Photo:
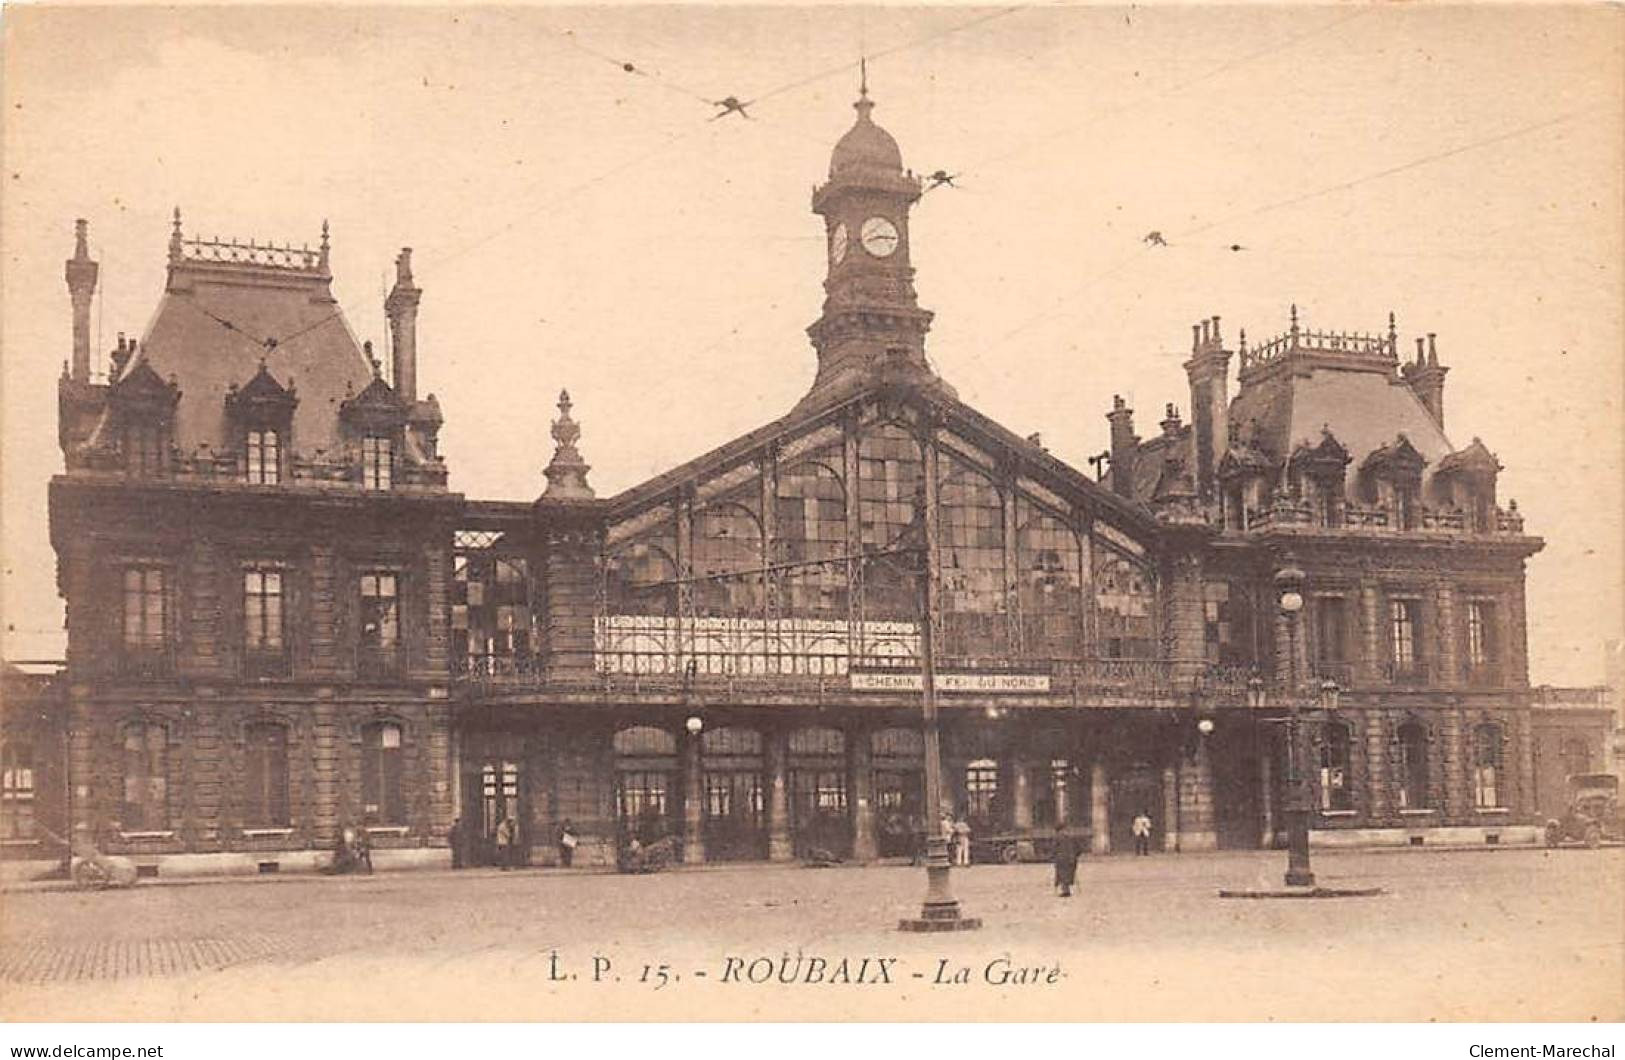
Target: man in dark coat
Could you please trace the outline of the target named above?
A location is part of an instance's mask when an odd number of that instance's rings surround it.
[[[1070,897],[1075,880],[1079,849],[1076,841],[1066,830],[1063,825],[1057,828],[1054,846],[1054,881],[1061,897]]]

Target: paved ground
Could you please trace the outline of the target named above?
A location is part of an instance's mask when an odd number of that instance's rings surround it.
[[[706,1015],[873,1018],[1575,1020],[1625,1019],[1625,850],[1316,852],[1316,868],[1324,885],[1381,885],[1382,897],[1326,900],[1222,900],[1217,889],[1278,884],[1283,854],[1259,853],[1085,859],[1080,896],[1053,898],[1045,865],[981,866],[954,874],[955,890],[985,929],[955,936],[915,937],[893,930],[898,916],[913,913],[924,885],[921,870],[893,867],[816,870],[759,866],[682,871],[636,877],[548,872],[404,873],[363,878],[290,878],[143,887],[117,892],[43,892],[0,894],[0,1016],[28,1019],[364,1019],[701,1018]]]

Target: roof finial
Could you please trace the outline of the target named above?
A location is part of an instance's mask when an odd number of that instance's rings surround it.
[[[180,207],[176,205],[173,211],[172,232],[169,243],[169,258],[172,263],[180,260],[182,255],[182,236]]]
[[[1297,341],[1299,334],[1299,329],[1298,310],[1296,304],[1292,303],[1290,307],[1290,327],[1289,332],[1291,337],[1293,349],[1297,347]]]
[[[860,99],[854,103],[854,107],[858,112],[860,121],[868,120],[869,113],[874,107],[873,101],[869,99],[867,85],[867,78],[866,57],[860,57]]]
[[[319,252],[319,267],[326,271],[329,264],[329,253],[330,249],[328,220],[324,218],[321,228],[321,238]]]
[[[589,500],[595,495],[586,478],[589,468],[575,446],[582,432],[570,415],[572,403],[567,390],[561,390],[557,406],[561,415],[551,425],[551,434],[555,442],[555,453],[544,474],[549,482],[542,496],[562,500]]]

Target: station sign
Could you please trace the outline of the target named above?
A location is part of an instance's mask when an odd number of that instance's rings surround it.
[[[985,694],[1023,694],[1046,693],[1051,690],[1050,674],[986,672],[945,672],[936,674],[935,689],[940,693]],[[855,671],[850,672],[851,689],[856,691],[897,692],[924,691],[923,675],[916,671]]]

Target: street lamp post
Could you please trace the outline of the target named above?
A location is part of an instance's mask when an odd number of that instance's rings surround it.
[[[949,839],[940,826],[942,807],[942,775],[939,721],[936,697],[936,665],[933,620],[936,613],[935,589],[931,574],[930,535],[927,531],[926,498],[916,497],[917,521],[921,531],[922,541],[915,569],[919,580],[922,701],[923,757],[926,815],[925,865],[927,877],[927,888],[919,917],[900,920],[899,929],[909,931],[944,931],[976,929],[982,925],[979,918],[962,916],[958,901],[952,895],[950,881]]]
[[[1284,812],[1288,835],[1288,864],[1284,881],[1288,887],[1314,887],[1315,878],[1311,868],[1309,848],[1309,795],[1301,754],[1301,709],[1297,668],[1297,640],[1299,616],[1304,605],[1301,589],[1304,579],[1303,571],[1289,566],[1277,573],[1275,579],[1280,609],[1287,623],[1288,641],[1287,693],[1288,711],[1286,728],[1287,772],[1287,798]]]

